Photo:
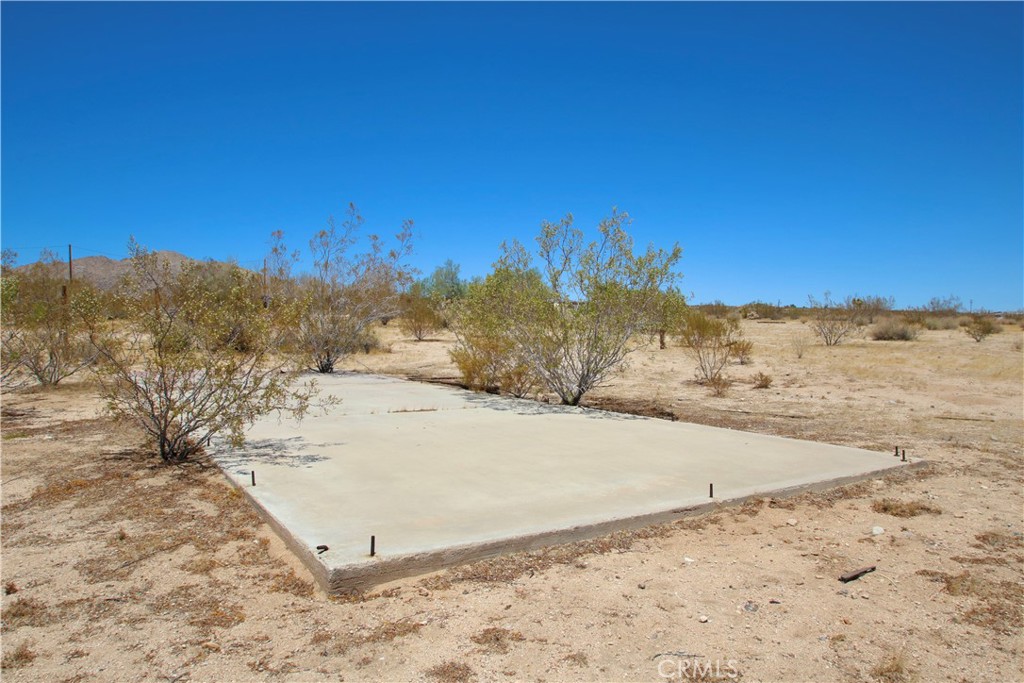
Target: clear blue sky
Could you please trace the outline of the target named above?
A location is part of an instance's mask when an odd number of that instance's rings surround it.
[[[991,309],[1024,309],[1024,201],[1022,84],[1024,7],[1021,3],[654,3],[648,4],[2,3],[2,242],[33,261],[40,246],[75,244],[76,255],[124,256],[129,234],[151,248],[259,265],[271,230],[283,229],[291,246],[303,246],[329,215],[355,201],[374,231],[393,233],[405,217],[416,222],[418,241],[414,264],[425,272],[451,257],[467,276],[487,273],[503,239],[533,240],[540,222],[574,212],[580,225],[590,228],[615,205],[633,214],[636,242],[683,246],[683,289],[700,301],[806,303],[809,293],[893,295],[900,307],[951,294]]]

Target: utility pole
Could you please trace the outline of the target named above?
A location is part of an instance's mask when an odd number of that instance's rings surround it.
[[[72,253],[72,246],[70,243],[68,246],[68,255],[69,253],[68,261],[69,283],[70,285],[73,281],[73,276]]]
[[[264,308],[269,308],[269,302],[267,274],[267,260],[268,259],[264,258],[263,263],[263,295],[262,299]]]

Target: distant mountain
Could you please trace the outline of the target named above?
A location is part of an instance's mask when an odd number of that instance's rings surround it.
[[[73,275],[76,280],[86,281],[103,290],[113,289],[121,280],[131,267],[129,258],[118,260],[112,259],[105,256],[89,256],[72,259]],[[172,270],[177,271],[183,263],[197,260],[177,252],[165,250],[156,252],[160,259],[167,262],[171,265]],[[67,277],[67,261],[55,263],[51,267],[58,277]],[[28,264],[17,267],[15,271],[23,270],[31,267],[36,264]],[[223,265],[228,265],[221,262],[209,261]]]

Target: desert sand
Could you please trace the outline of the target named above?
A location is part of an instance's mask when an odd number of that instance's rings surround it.
[[[2,397],[2,676],[9,681],[336,681],[340,680],[511,681],[731,680],[758,681],[1023,681],[1024,572],[1021,465],[1024,442],[1024,358],[1019,325],[977,343],[958,330],[926,331],[914,342],[877,342],[862,336],[832,348],[812,342],[799,358],[795,341],[810,335],[802,322],[744,321],[745,334],[755,343],[752,363],[728,368],[735,383],[721,398],[694,382],[694,363],[679,346],[639,350],[622,373],[583,400],[589,406],[877,450],[899,447],[930,464],[918,470],[790,500],[762,500],[671,524],[409,578],[339,600],[322,595],[282,543],[210,463],[163,467],[134,429],[111,422],[86,375],[53,388],[5,392]],[[343,369],[438,381],[458,378],[447,356],[451,336],[415,343],[390,325],[381,329],[385,352],[350,357]],[[877,570],[845,584],[839,575],[868,565]],[[750,378],[760,371],[774,378],[769,389],[755,389]]]

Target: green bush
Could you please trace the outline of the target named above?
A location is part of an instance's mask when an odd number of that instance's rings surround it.
[[[1002,327],[990,318],[982,316],[974,316],[965,327],[965,332],[973,339],[977,342],[981,342],[985,337],[1002,331]]]

